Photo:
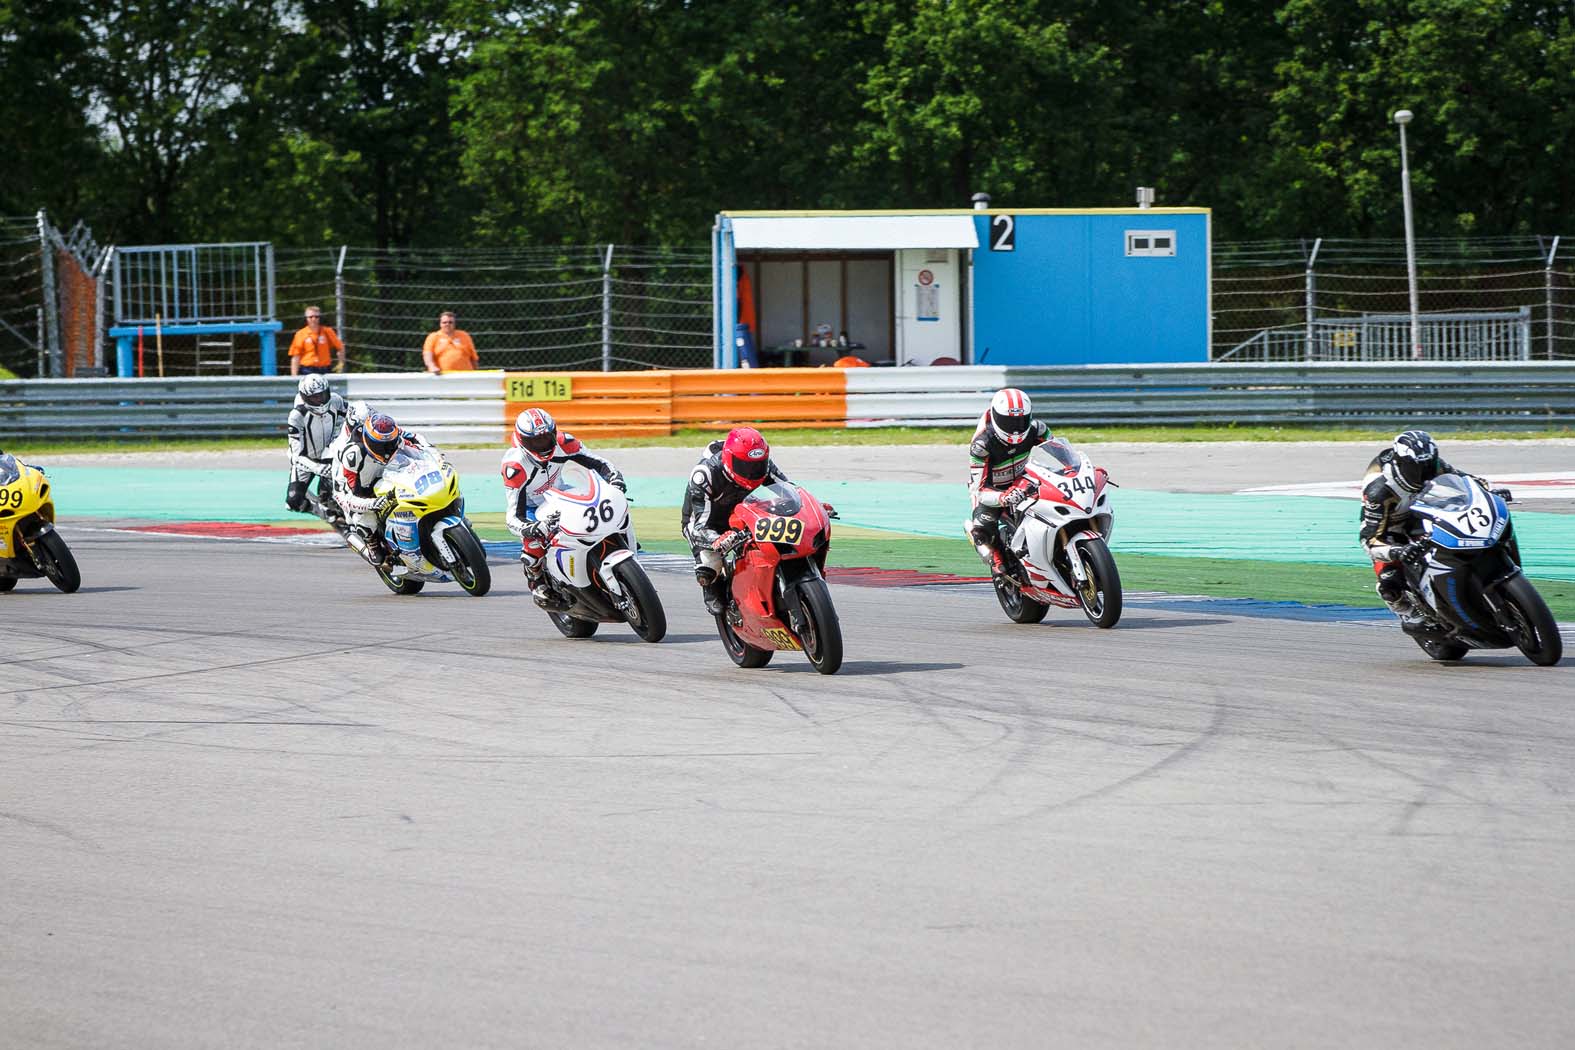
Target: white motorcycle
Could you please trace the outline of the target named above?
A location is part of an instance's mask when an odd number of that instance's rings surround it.
[[[635,557],[637,545],[625,493],[589,470],[572,463],[565,465],[557,481],[546,491],[536,516],[550,526],[544,578],[557,608],[547,608],[548,616],[563,635],[570,638],[590,638],[602,623],[627,622],[642,641],[659,642],[666,634],[665,612],[650,580]]]
[[[997,599],[1009,618],[1018,623],[1040,623],[1050,607],[1081,608],[1089,621],[1099,628],[1114,627],[1122,613],[1122,592],[1118,569],[1106,543],[1113,529],[1113,512],[1107,489],[1112,486],[1106,471],[1060,438],[1052,437],[1032,450],[1024,477],[1011,488],[1025,492],[1016,514],[1002,513],[1000,525],[1002,544],[1008,571],[994,579]]]

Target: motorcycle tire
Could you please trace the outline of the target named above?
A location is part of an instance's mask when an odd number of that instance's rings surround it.
[[[66,542],[55,532],[49,531],[37,538],[35,545],[35,552],[41,570],[58,590],[67,594],[75,592],[81,585],[80,571]]]
[[[1456,662],[1462,660],[1469,651],[1469,647],[1462,644],[1423,637],[1413,636],[1417,644],[1431,659],[1441,662]]]
[[[725,614],[715,614],[715,619],[719,635],[730,658],[740,668],[758,668],[767,665],[774,655],[774,650],[761,649],[751,645],[738,636],[726,619]]]
[[[1094,626],[1105,629],[1115,626],[1122,614],[1122,594],[1120,577],[1112,555],[1102,539],[1090,539],[1081,545],[1084,567],[1088,574],[1088,583],[1077,595],[1086,617]]]
[[[484,597],[490,590],[492,581],[484,550],[480,542],[468,528],[452,528],[444,535],[455,555],[455,562],[449,567],[455,579],[466,593],[474,597]]]
[[[1521,652],[1537,666],[1553,666],[1562,658],[1562,639],[1555,619],[1538,592],[1526,576],[1518,575],[1503,585],[1500,595],[1506,609],[1518,622],[1510,632]]]
[[[806,655],[816,670],[823,675],[835,674],[841,667],[843,660],[843,642],[838,615],[833,605],[825,581],[817,578],[806,580],[799,585],[799,593],[809,622],[801,637]]]
[[[418,594],[423,588],[426,582],[409,576],[395,577],[380,569],[376,569],[377,575],[392,593],[403,596]]]
[[[1006,582],[1003,577],[997,576],[993,581],[995,593],[1001,607],[1011,621],[1021,624],[1036,624],[1042,621],[1048,612],[1049,605],[1024,596],[1019,588]]]
[[[18,580],[14,577],[0,577],[0,593],[8,592],[15,588]]]
[[[561,612],[548,612],[548,616],[563,636],[573,639],[579,639],[591,637],[595,634],[600,622],[575,618]]]
[[[638,637],[647,642],[653,643],[661,641],[667,630],[665,611],[655,590],[643,568],[631,557],[615,565],[613,571],[630,602],[631,607],[627,621]]]

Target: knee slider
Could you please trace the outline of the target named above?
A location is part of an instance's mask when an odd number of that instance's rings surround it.
[[[287,487],[286,502],[287,508],[292,511],[300,511],[304,507],[307,488],[307,483],[299,481],[291,481]]]

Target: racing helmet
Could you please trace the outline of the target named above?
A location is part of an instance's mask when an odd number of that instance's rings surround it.
[[[1417,492],[1438,474],[1438,446],[1427,432],[1419,430],[1409,430],[1398,435],[1391,446],[1393,454],[1390,463],[1392,480],[1406,491]]]
[[[991,430],[999,440],[1008,445],[1017,445],[1025,440],[1032,426],[1033,416],[1031,399],[1021,390],[1016,388],[1004,388],[994,395],[989,412]]]
[[[310,374],[302,377],[298,385],[298,397],[307,410],[315,414],[322,414],[327,411],[332,395],[328,380],[322,374]]]
[[[730,480],[746,490],[757,489],[766,478],[769,467],[769,446],[765,438],[754,428],[740,427],[730,431],[725,440],[720,458],[723,471]]]
[[[555,421],[548,411],[538,408],[530,408],[521,412],[516,419],[513,438],[514,445],[522,449],[536,461],[544,463],[548,461],[557,445],[557,430]]]
[[[370,456],[382,463],[386,464],[397,449],[403,436],[403,431],[391,417],[383,413],[372,413],[364,421],[359,432],[360,442]]]
[[[373,411],[370,405],[365,400],[359,400],[348,403],[346,411],[345,426],[346,433],[355,433]]]

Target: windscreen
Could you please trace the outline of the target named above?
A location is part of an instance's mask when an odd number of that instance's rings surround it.
[[[411,473],[420,473],[431,469],[439,463],[439,459],[436,455],[410,443],[402,443],[389,460],[385,471],[392,473],[406,472]]]
[[[1080,455],[1061,438],[1051,437],[1032,451],[1031,460],[1045,469],[1058,473],[1068,469],[1077,470],[1081,465]]]
[[[797,515],[803,504],[796,487],[774,482],[765,484],[754,490],[747,496],[745,501],[765,513],[776,515]]]
[[[1456,512],[1463,511],[1471,505],[1472,495],[1467,482],[1456,474],[1445,474],[1436,478],[1427,485],[1415,500],[1415,505],[1434,509],[1441,512]]]
[[[590,471],[581,465],[572,462],[563,464],[556,481],[550,487],[566,494],[583,498],[589,496],[593,490],[594,486]]]
[[[0,454],[0,487],[12,484],[20,477],[20,469],[16,460],[8,454]]]

